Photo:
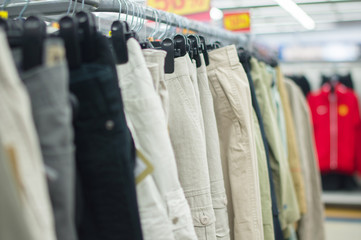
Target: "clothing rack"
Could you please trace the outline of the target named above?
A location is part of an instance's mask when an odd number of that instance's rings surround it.
[[[203,36],[233,44],[237,46],[247,46],[248,38],[246,34],[235,33],[197,21],[191,20],[181,16],[145,6],[130,0],[84,0],[84,10],[94,12],[107,12],[120,13],[134,16],[138,16],[144,19],[154,21],[159,24],[163,23],[169,26],[177,27],[188,32],[191,31]],[[63,14],[67,12],[70,4],[69,0],[43,0],[26,2],[19,0],[13,0],[6,7],[6,11],[8,11],[9,17],[17,17],[26,5],[28,5],[23,15],[23,16],[38,15],[56,15]],[[78,10],[82,10],[82,1],[78,0],[77,5]],[[0,0],[0,8],[3,4],[5,0]]]

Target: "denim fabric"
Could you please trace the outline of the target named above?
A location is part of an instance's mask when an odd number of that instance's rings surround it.
[[[275,192],[273,179],[269,156],[269,148],[264,127],[263,122],[262,116],[260,110],[257,98],[255,93],[255,89],[253,81],[252,76],[250,73],[250,67],[249,59],[245,60],[247,61],[242,61],[242,63],[247,74],[248,79],[250,87],[251,94],[252,100],[252,104],[256,114],[259,124],[260,129],[265,150],[267,161],[267,163],[269,179],[271,194],[272,205],[273,221],[274,232],[275,236],[275,240],[284,240],[283,235],[278,215],[278,211],[276,195]]]
[[[56,232],[58,240],[77,240],[74,220],[75,188],[75,170],[72,120],[71,108],[69,100],[68,81],[68,72],[65,61],[62,61],[53,67],[44,66],[38,67],[22,74],[22,78],[28,91],[31,101],[34,120],[40,142],[44,163],[55,171],[56,175],[53,179],[48,179],[49,192],[52,204],[55,220]]]
[[[105,37],[97,37],[98,61],[94,63],[84,64],[79,68],[70,72],[70,89],[79,100],[79,113],[74,123],[76,150],[76,159],[79,179],[81,188],[78,201],[79,226],[78,227],[79,239],[88,240],[111,240],[115,239],[138,240],[142,238],[136,195],[134,175],[135,153],[133,141],[125,120],[122,101],[115,68],[114,62]]]

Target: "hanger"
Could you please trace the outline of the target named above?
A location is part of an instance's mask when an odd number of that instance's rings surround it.
[[[198,39],[195,35],[191,34],[192,35],[188,35],[187,38],[190,42],[190,50],[191,54],[190,55],[192,60],[193,58],[196,62],[196,64],[197,68],[201,66],[201,60],[199,52],[199,48],[200,44],[199,37]]]
[[[164,67],[165,73],[173,73],[174,71],[174,60],[175,54],[174,43],[172,39],[168,38],[167,38],[163,40],[161,45],[161,49],[167,52],[167,54],[165,60],[165,65]]]
[[[28,70],[37,66],[41,66],[43,62],[44,42],[46,35],[46,27],[45,23],[38,18],[34,16],[30,16],[25,20],[24,25],[22,47],[22,66],[23,70]]]
[[[176,34],[173,39],[174,43],[174,45],[175,49],[179,51],[179,56],[177,53],[176,57],[180,57],[185,56],[187,52],[187,40],[185,36],[181,34]]]
[[[116,60],[117,64],[123,64],[127,62],[128,62],[128,51],[127,47],[125,34],[126,28],[125,22],[118,21],[114,21],[111,27],[111,31],[112,33],[111,39],[116,57]]]
[[[82,61],[81,56],[78,29],[77,21],[71,17],[69,16],[65,16],[60,19],[59,23],[60,27],[59,35],[63,40],[65,44],[66,50],[66,55],[68,63],[68,65],[70,69],[74,69],[80,67]]]
[[[199,36],[200,41],[202,46],[201,48],[201,52],[202,51],[206,66],[210,65],[209,64],[209,58],[207,49],[207,45],[205,41],[205,38],[203,36]]]
[[[160,25],[160,16],[157,10],[154,9],[153,12],[155,16],[155,26],[150,38],[151,39],[151,43],[155,48],[160,47],[161,47],[161,43],[160,41],[156,41],[155,39],[156,35],[159,31]]]
[[[87,13],[83,11],[79,11],[81,12],[76,13],[76,18],[78,22],[78,28],[80,32],[81,35],[80,44],[82,56],[82,60],[85,62],[93,62],[96,57],[95,45],[96,29],[92,14],[91,13]]]

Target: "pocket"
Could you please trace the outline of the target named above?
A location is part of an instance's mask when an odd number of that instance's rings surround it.
[[[216,226],[216,233],[217,239],[229,239],[230,230],[229,227],[229,223],[227,207],[227,198],[225,194],[226,193],[222,193],[218,196],[213,198],[213,206],[215,214]]]
[[[216,239],[216,235],[215,220],[214,210],[211,206],[207,206],[209,207],[206,207],[191,209],[193,219],[193,223],[198,239],[199,240],[214,240]]]
[[[167,194],[166,197],[166,202],[168,214],[168,217],[172,223],[173,231],[179,230],[183,228],[187,231],[187,227],[192,225],[191,213],[190,212],[189,206],[186,200],[183,192],[181,188],[179,190]]]

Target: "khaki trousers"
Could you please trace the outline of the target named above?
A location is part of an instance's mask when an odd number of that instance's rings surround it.
[[[0,220],[0,239],[7,239],[26,240],[33,239],[31,233],[30,224],[26,220],[24,206],[21,201],[20,190],[20,186],[18,180],[15,176],[16,176],[15,169],[11,165],[11,161],[8,154],[3,147],[1,140],[0,143],[0,178],[1,176],[0,185],[0,213],[1,211]]]
[[[152,76],[154,87],[160,98],[162,103],[163,109],[165,113],[166,118],[166,122],[168,123],[169,101],[169,96],[165,81],[165,77],[164,68],[165,62],[166,52],[161,50],[147,49],[145,49],[142,51],[149,70]]]
[[[210,63],[207,69],[211,92],[212,93],[219,135],[221,152],[222,165],[226,191],[228,200],[228,212],[231,235],[231,239],[241,240],[244,239],[264,239],[262,221],[260,189],[259,184],[257,156],[253,130],[252,105],[248,80],[243,68],[239,62],[236,49],[234,45],[214,50],[209,53]]]
[[[175,59],[175,71],[171,74],[166,74],[166,83],[169,93],[169,101],[170,105],[169,114],[169,131],[174,151],[176,158],[179,178],[186,197],[191,208],[193,223],[198,239],[203,240],[216,239],[215,220],[214,212],[212,202],[205,140],[202,114],[200,104],[196,70],[188,55]]]
[[[212,201],[216,219],[216,233],[217,239],[230,239],[227,205],[227,197],[225,192],[221,158],[220,151],[219,137],[215,115],[212,95],[210,91],[205,62],[202,53],[201,55],[201,66],[197,69],[198,89],[199,87],[200,100],[204,124],[206,144],[207,156],[211,190]]]
[[[299,225],[298,230],[299,240],[309,240],[316,239],[323,240],[325,239],[324,218],[324,207],[322,201],[322,195],[320,175],[315,149],[314,138],[309,109],[307,102],[300,88],[291,80],[285,79],[285,84],[290,102],[294,122],[296,133],[297,143],[300,150],[300,157],[302,169],[305,181],[305,192],[307,204],[307,213],[302,216]]]
[[[133,136],[137,150],[138,150],[150,161],[154,168],[152,175],[147,177],[152,179],[143,181],[148,181],[148,187],[144,186],[146,182],[142,182],[137,187],[138,198],[143,230],[145,239],[196,239],[188,204],[185,198],[178,179],[174,155],[168,133],[164,112],[160,98],[154,89],[154,85],[139,44],[133,39],[129,39],[127,43],[129,56],[129,63],[117,66],[120,87],[122,91],[122,95],[127,122]],[[163,218],[165,213],[168,219]]]

